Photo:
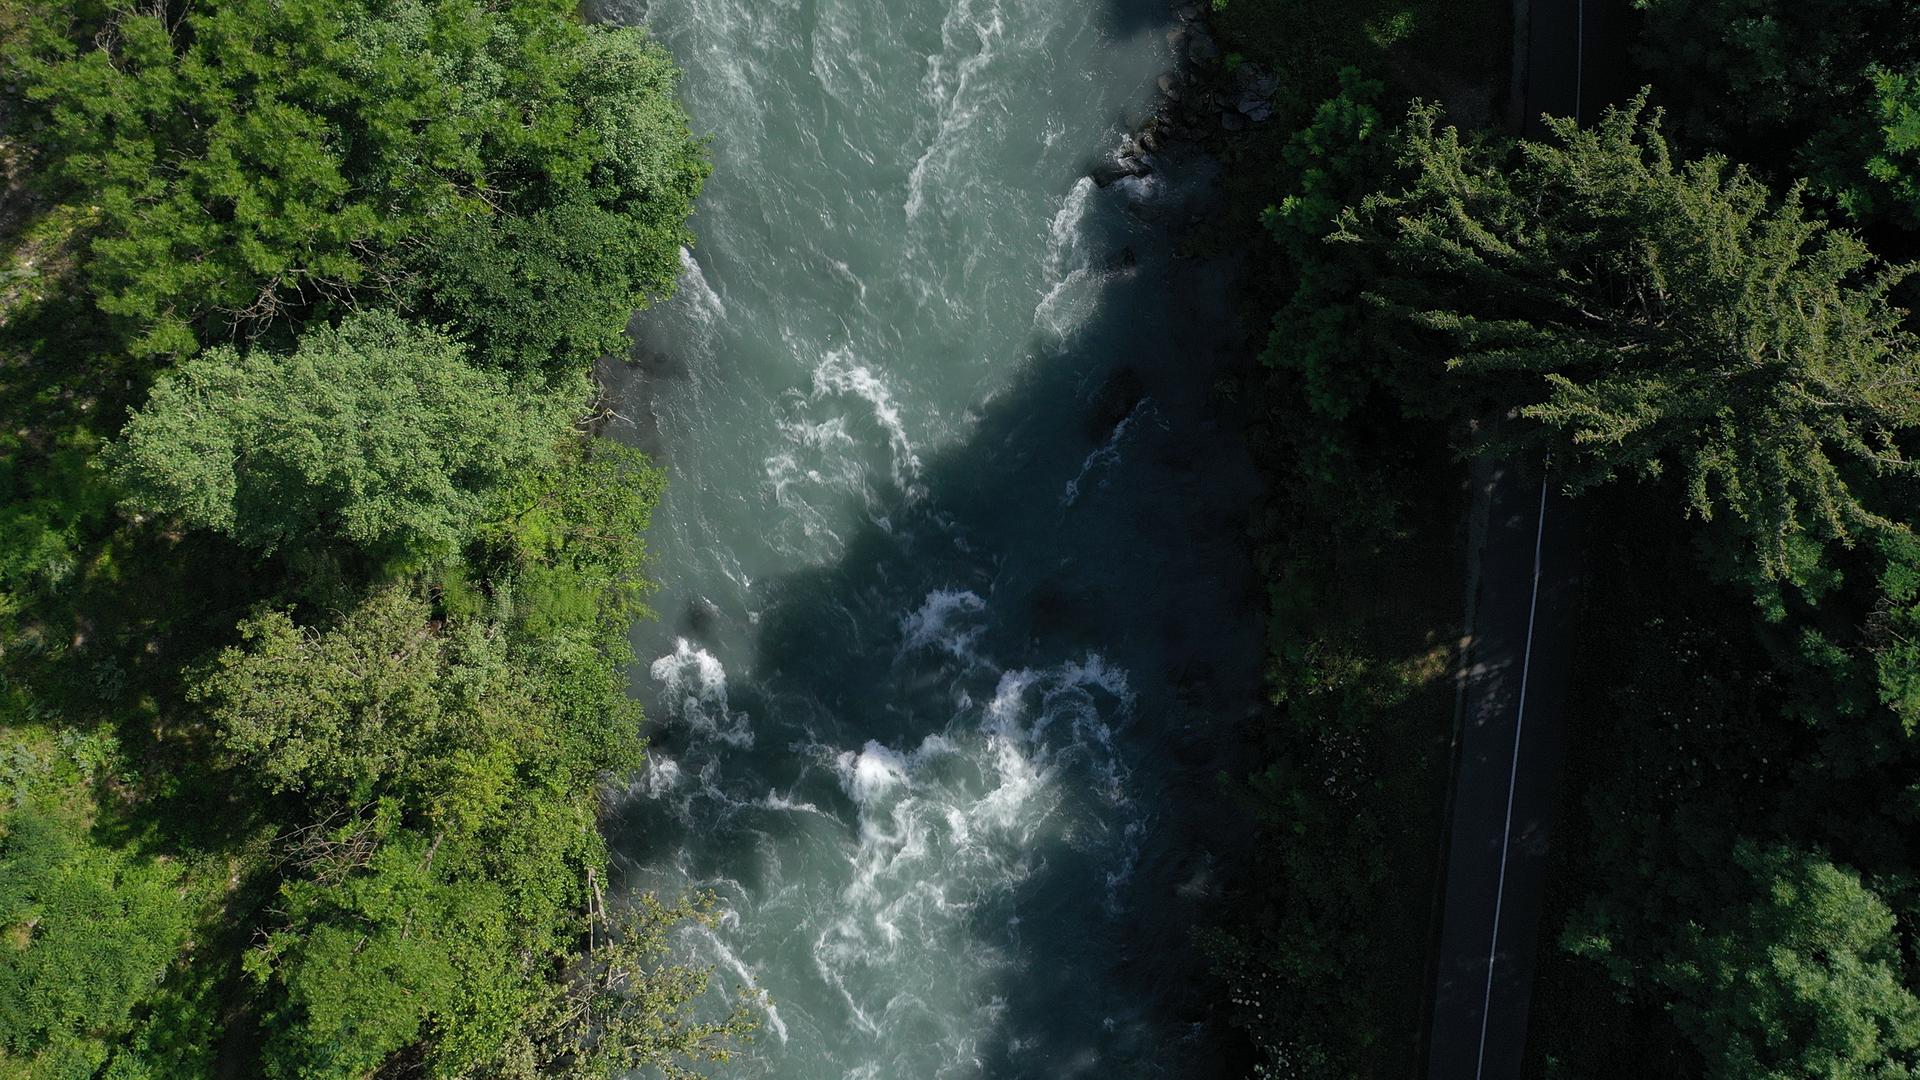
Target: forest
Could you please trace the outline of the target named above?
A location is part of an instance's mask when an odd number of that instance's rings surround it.
[[[646,30],[594,22],[564,0],[16,0],[0,4],[0,1015],[0,1078],[506,1078],[724,1075],[770,1014],[753,986],[715,994],[732,973],[687,961],[674,936],[728,917],[712,893],[615,898],[602,792],[648,765],[630,628],[653,614],[646,533],[668,479],[659,461],[602,431],[615,414],[602,361],[628,349],[630,321],[682,285],[714,154],[689,117],[675,60]],[[1421,1073],[1455,688],[1468,460],[1546,461],[1583,521],[1574,665],[1525,1072],[1543,1078],[1902,1078],[1920,1069],[1920,496],[1920,14],[1900,0],[1632,0],[1619,101],[1526,138],[1497,105],[1512,87],[1510,7],[1445,0],[1211,0],[1212,65],[1271,72],[1270,119],[1208,135],[1221,197],[1193,232],[1241,262],[1233,300],[1254,333],[1244,370],[1214,389],[1247,413],[1264,496],[1250,509],[1265,657],[1258,706],[1205,732],[1254,764],[1216,777],[1252,837],[1187,940],[1153,945],[1202,957],[1204,1013],[1255,1077],[1397,1077]],[[887,391],[866,368],[840,367],[781,400],[800,410],[850,385],[919,469]],[[913,781],[867,742],[847,798]],[[1134,391],[1100,435],[1116,447],[1148,396]]]
[[[709,167],[676,96],[677,69],[643,31],[585,26],[560,2],[260,0],[149,6],[31,1],[4,9],[8,275],[0,301],[0,409],[6,413],[0,518],[0,927],[0,1073],[23,1077],[598,1076],[649,1065],[673,1074],[728,1055],[748,1016],[696,1022],[684,1015],[709,973],[669,962],[666,938],[676,923],[714,917],[703,897],[606,907],[595,784],[640,760],[639,714],[626,692],[627,626],[646,603],[642,533],[663,477],[639,453],[596,439],[592,362],[621,341],[630,313],[672,289],[689,212]]]
[[[1505,31],[1469,5],[1373,3],[1347,31],[1328,31],[1293,5],[1229,0],[1218,18],[1230,44],[1299,80],[1287,133],[1245,148],[1273,244],[1256,301],[1275,313],[1257,398],[1268,415],[1271,707],[1248,733],[1269,763],[1241,788],[1280,856],[1251,885],[1213,947],[1269,1076],[1394,1076],[1420,1071],[1421,1011],[1452,688],[1432,659],[1459,611],[1406,585],[1410,547],[1458,548],[1460,462],[1477,455],[1551,464],[1585,529],[1569,715],[1527,1052],[1528,1076],[1901,1077],[1920,1067],[1920,1001],[1915,967],[1916,617],[1916,363],[1911,272],[1920,162],[1920,29],[1906,5],[1636,0],[1625,68],[1641,89],[1583,125],[1553,117],[1537,140],[1480,117],[1455,123],[1442,103],[1466,84],[1505,88]],[[1479,47],[1433,47],[1479,17]],[[1367,779],[1336,787],[1323,778],[1342,765]]]

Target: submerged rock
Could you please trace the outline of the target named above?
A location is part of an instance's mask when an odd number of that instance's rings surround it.
[[[1145,383],[1138,371],[1131,367],[1120,367],[1110,373],[1092,399],[1092,411],[1088,419],[1087,432],[1089,438],[1096,441],[1106,439],[1117,425],[1131,414],[1145,396]]]
[[[705,597],[696,597],[689,600],[685,615],[685,624],[691,636],[700,639],[711,640],[722,619],[722,613],[715,603]]]

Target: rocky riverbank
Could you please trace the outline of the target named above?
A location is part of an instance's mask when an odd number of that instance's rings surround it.
[[[1273,97],[1280,83],[1273,73],[1222,51],[1208,21],[1208,9],[1198,4],[1187,4],[1175,9],[1175,23],[1165,34],[1178,63],[1157,78],[1158,95],[1148,115],[1121,144],[1111,159],[1097,163],[1088,173],[1101,188],[1126,178],[1150,176],[1155,170],[1155,156],[1175,146],[1207,148],[1224,136],[1270,120],[1274,115]]]

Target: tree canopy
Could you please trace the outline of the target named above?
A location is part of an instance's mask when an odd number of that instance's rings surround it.
[[[98,223],[87,272],[102,310],[124,321],[137,350],[169,354],[398,296],[437,312],[474,318],[482,357],[551,371],[569,371],[612,340],[633,308],[673,287],[686,215],[708,169],[674,94],[677,69],[641,29],[583,26],[562,0],[524,0],[504,6],[473,0],[235,0],[191,5],[181,12],[89,0],[30,7],[29,26],[8,51],[39,111],[40,138],[56,178],[86,189]],[[591,289],[566,299],[587,324],[572,337],[529,328],[548,325],[553,269],[520,294],[420,295],[417,278],[459,289],[462,258],[516,243],[527,258],[539,251]],[[577,241],[612,235],[580,232],[598,211],[623,223],[618,258],[598,255]],[[480,310],[495,298],[522,301],[503,310]]]
[[[580,402],[579,383],[559,391],[517,388],[503,373],[468,364],[465,347],[439,331],[410,324],[389,312],[351,314],[339,327],[315,326],[287,355],[263,348],[214,347],[162,374],[105,458],[134,508],[179,516],[190,524],[227,533],[249,547],[269,551],[287,545],[327,539],[375,552],[452,550],[470,531],[495,489],[521,469],[539,468]]]
[[[173,876],[165,867],[137,862],[75,834],[70,826],[33,810],[14,809],[0,827],[0,956],[0,1060],[31,1062],[29,1077],[80,1077],[92,1075],[108,1056],[112,1039],[130,1027],[130,1013],[161,978],[186,934],[188,910],[172,888]]]
[[[1888,522],[1860,492],[1880,479],[1912,476],[1900,437],[1920,422],[1914,339],[1888,295],[1899,276],[1874,260],[1860,240],[1809,215],[1796,194],[1777,201],[1753,177],[1716,156],[1677,162],[1659,129],[1660,116],[1637,104],[1611,111],[1589,130],[1556,120],[1551,141],[1505,150],[1468,141],[1425,106],[1414,109],[1398,141],[1406,181],[1369,195],[1344,216],[1331,242],[1358,246],[1377,272],[1367,288],[1403,358],[1440,357],[1461,385],[1442,401],[1482,401],[1525,418],[1496,449],[1552,459],[1553,472],[1574,492],[1620,477],[1678,475],[1692,514],[1734,522],[1762,575],[1784,577],[1795,537],[1845,543]],[[1431,366],[1421,378],[1430,387],[1441,377]]]
[[[1858,221],[1888,219],[1911,228],[1920,223],[1920,54],[1920,17],[1902,0],[1635,0],[1646,19],[1636,50],[1664,96],[1678,103],[1682,130],[1694,139],[1782,165],[1786,175],[1801,175]]]
[[[640,28],[587,26],[568,0],[25,0],[0,7],[0,258],[0,787],[0,1075],[32,1077],[588,1077],[648,1066],[681,1077],[724,1057],[754,1024],[745,1009],[693,1018],[713,972],[675,962],[667,934],[682,919],[712,919],[710,905],[658,903],[609,890],[598,820],[602,784],[641,763],[640,710],[626,691],[631,619],[645,612],[644,531],[665,479],[640,453],[586,436],[593,362],[620,349],[632,311],[671,291],[707,162],[680,102],[675,64]],[[96,765],[62,766],[69,743]]]

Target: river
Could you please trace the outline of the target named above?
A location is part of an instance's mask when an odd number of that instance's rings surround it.
[[[609,0],[593,16],[648,24],[687,70],[683,94],[715,160],[677,296],[635,319],[635,365],[618,377],[619,436],[651,451],[672,477],[649,537],[658,619],[637,626],[635,690],[650,711],[652,762],[614,807],[608,830],[626,889],[715,889],[729,914],[715,930],[685,935],[688,958],[718,967],[717,994],[750,984],[770,995],[761,1034],[728,1075],[784,1079],[1220,1076],[1229,1060],[1192,932],[1209,918],[1247,832],[1218,779],[1233,763],[1234,725],[1257,693],[1262,633],[1246,534],[1258,481],[1218,385],[1238,357],[1226,267],[1175,250],[1212,167],[1200,159],[1162,161],[1155,175],[1098,188],[1084,176],[1151,103],[1155,77],[1173,64],[1169,12],[1150,0]]]

